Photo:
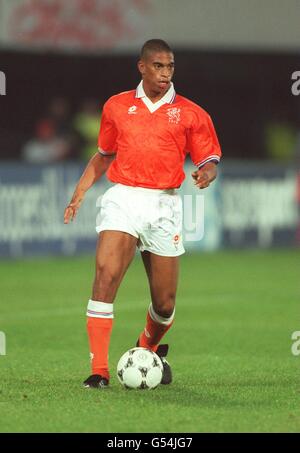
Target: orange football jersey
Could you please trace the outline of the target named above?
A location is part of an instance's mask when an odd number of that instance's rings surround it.
[[[211,118],[205,110],[186,98],[175,93],[170,100],[151,113],[141,98],[137,96],[136,89],[110,97],[104,106],[101,121],[98,143],[100,153],[106,155],[117,154],[107,172],[107,177],[113,182],[131,186],[162,189],[179,187],[185,178],[184,169],[185,156],[189,153],[194,164],[199,167],[210,161],[219,162],[221,155],[221,150]]]

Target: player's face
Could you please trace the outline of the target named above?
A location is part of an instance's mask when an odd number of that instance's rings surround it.
[[[139,61],[138,66],[139,70],[142,74],[144,90],[149,92],[150,95],[155,96],[163,96],[167,92],[170,87],[170,83],[172,79],[174,72],[174,54],[167,52],[150,52],[145,59]],[[146,92],[147,96],[149,94]]]

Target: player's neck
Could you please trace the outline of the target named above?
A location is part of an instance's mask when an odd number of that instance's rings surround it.
[[[158,91],[154,90],[147,86],[147,85],[144,81],[143,84],[143,88],[146,95],[151,101],[153,103],[155,103],[159,101],[167,92],[169,88],[167,90],[160,92],[156,92]]]

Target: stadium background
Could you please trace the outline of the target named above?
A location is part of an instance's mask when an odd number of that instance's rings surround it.
[[[89,425],[91,431],[194,431],[297,431],[300,426],[299,412],[295,407],[297,358],[291,354],[291,334],[299,329],[298,249],[300,238],[300,97],[292,94],[292,74],[299,70],[300,8],[298,0],[251,0],[189,0],[184,6],[180,0],[72,0],[0,0],[0,71],[5,74],[6,86],[1,86],[0,107],[0,182],[1,330],[7,337],[7,354],[0,356],[2,402],[8,416],[1,421],[3,431],[88,431],[80,419],[66,420],[61,413],[71,411],[72,399],[61,406],[61,395],[53,389],[63,374],[68,387],[67,372],[73,371],[71,387],[84,414],[93,397],[82,395],[76,388],[88,369],[83,319],[93,271],[93,256],[96,240],[94,228],[98,208],[95,202],[110,184],[105,179],[90,190],[75,222],[67,227],[62,221],[64,208],[95,144],[103,102],[111,95],[134,87],[140,82],[136,66],[139,50],[144,41],[153,37],[165,39],[175,51],[176,62],[175,85],[177,91],[203,106],[213,118],[224,155],[217,181],[201,195],[205,210],[204,237],[200,240],[189,240],[197,230],[196,207],[199,194],[192,186],[190,162],[186,164],[186,181],[180,189],[185,201],[184,239],[188,253],[183,259],[176,332],[169,334],[176,352],[173,359],[180,382],[172,397],[157,389],[155,394],[161,404],[166,398],[181,411],[183,405],[186,423],[175,419],[168,424],[147,419],[146,424],[133,426],[118,417]],[[122,340],[141,328],[147,301],[147,286],[138,257],[118,295],[119,319],[126,319],[131,329],[117,326],[111,354],[113,364],[134,338],[122,345]],[[146,396],[132,396],[132,406],[118,390],[114,411],[122,404],[128,404],[128,413],[139,415],[137,407],[146,403]],[[60,422],[42,420],[32,414],[37,405],[47,401]],[[197,406],[184,404],[182,385],[186,378],[197,396]],[[180,337],[188,331],[192,332],[193,353]],[[10,390],[10,380],[16,378],[20,369],[22,374],[15,391]],[[242,400],[233,401],[229,390],[233,386]],[[246,374],[250,380],[248,384],[249,398],[244,397]],[[220,395],[207,386],[215,379]],[[286,410],[276,411],[286,401]],[[23,405],[31,402],[31,412]],[[155,397],[147,404],[155,406]],[[222,345],[214,337],[220,335]],[[257,394],[250,391],[256,385]],[[134,301],[141,302],[136,309]]]

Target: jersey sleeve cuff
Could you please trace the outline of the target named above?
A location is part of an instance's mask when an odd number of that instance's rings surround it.
[[[112,151],[106,151],[102,149],[99,147],[98,146],[98,151],[100,155],[107,157],[112,156],[116,154],[116,152]]]
[[[205,159],[206,160],[201,161],[195,165],[199,168],[199,169],[205,165],[206,163],[211,162],[215,162],[217,165],[220,161],[220,156],[216,155],[212,155]]]

